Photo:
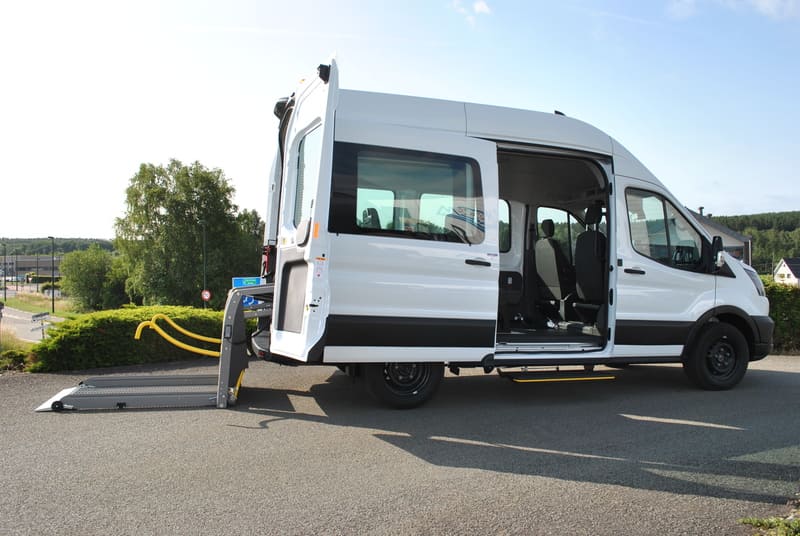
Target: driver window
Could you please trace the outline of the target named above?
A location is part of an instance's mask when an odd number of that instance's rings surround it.
[[[640,254],[672,267],[692,271],[702,266],[702,237],[671,203],[658,194],[634,189],[629,189],[626,193],[631,242],[634,249]]]

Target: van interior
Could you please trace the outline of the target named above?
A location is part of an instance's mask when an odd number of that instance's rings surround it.
[[[544,349],[566,345],[588,349],[602,348],[605,344],[608,324],[608,182],[602,167],[596,159],[579,155],[527,151],[507,147],[498,151],[500,207],[500,264],[497,345],[536,345]]]

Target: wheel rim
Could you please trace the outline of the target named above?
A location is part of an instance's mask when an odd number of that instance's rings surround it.
[[[710,347],[707,354],[707,361],[709,372],[715,376],[723,379],[731,376],[735,373],[737,358],[735,348],[726,340],[719,340]]]
[[[411,396],[415,395],[428,383],[431,374],[428,366],[410,363],[392,363],[384,365],[383,374],[386,385],[394,394],[401,396]]]

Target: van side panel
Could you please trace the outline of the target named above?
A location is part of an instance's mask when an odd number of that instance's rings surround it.
[[[409,362],[479,361],[494,350],[499,270],[496,144],[454,133],[359,121],[353,115],[355,93],[337,116],[336,131],[337,146],[356,155],[345,172],[356,177],[342,177],[342,166],[334,155],[333,202],[357,207],[342,215],[341,206],[332,207],[328,229],[330,252],[327,267],[330,286],[330,308],[326,326],[324,363]],[[434,185],[419,185],[413,171],[415,165],[424,168],[426,162],[448,161],[473,163],[470,169],[479,174],[482,236],[480,240],[446,240],[437,230],[461,208],[442,202],[442,208],[421,218],[422,203],[432,204],[449,197]],[[344,191],[339,190],[343,181],[356,181]],[[450,201],[457,206],[460,194],[453,193]],[[435,192],[426,200],[418,196],[425,191]],[[437,225],[427,220],[435,216]]]

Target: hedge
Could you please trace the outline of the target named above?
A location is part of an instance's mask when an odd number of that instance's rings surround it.
[[[66,320],[50,328],[47,338],[32,348],[32,361],[27,370],[34,372],[50,372],[193,359],[197,359],[198,355],[170,344],[152,329],[147,328],[143,330],[140,340],[133,339],[136,329],[140,322],[151,319],[155,314],[162,313],[167,315],[181,327],[198,334],[213,337],[220,337],[224,312],[185,307],[169,306],[155,306],[118,309],[87,314],[71,320]],[[191,339],[177,332],[162,319],[156,323],[174,338],[191,345],[211,350],[219,350],[219,346]]]
[[[798,353],[800,349],[800,288],[778,284],[771,280],[771,277],[762,277],[770,304],[770,315],[775,322],[774,343],[773,353]]]

